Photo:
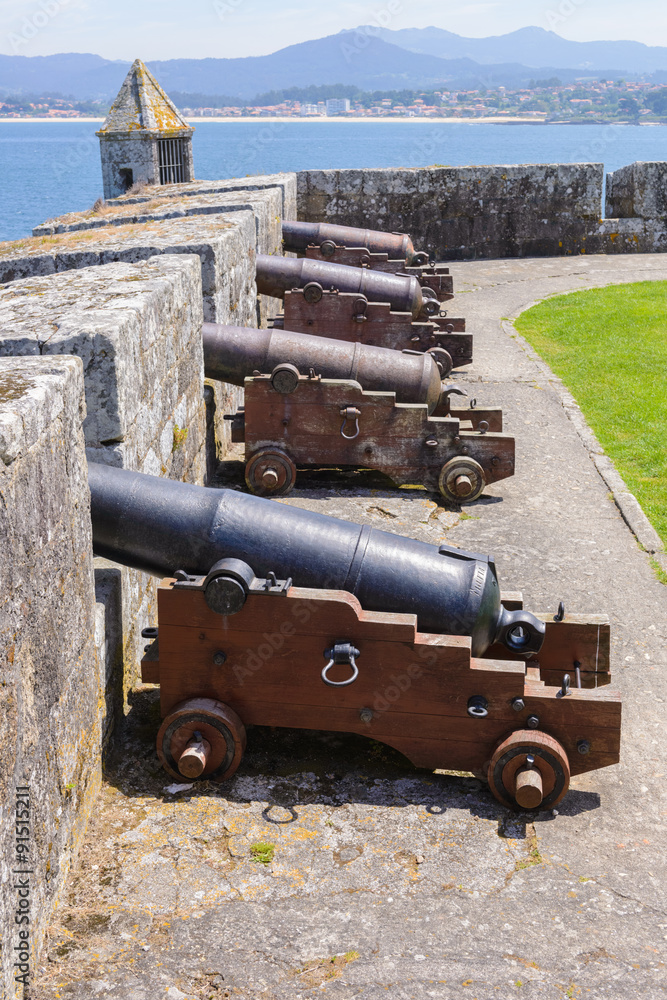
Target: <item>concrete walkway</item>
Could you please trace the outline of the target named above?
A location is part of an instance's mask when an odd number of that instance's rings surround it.
[[[557,814],[541,812],[530,822],[504,811],[476,779],[416,772],[400,755],[357,737],[257,729],[250,731],[247,757],[231,783],[169,795],[153,749],[159,718],[155,691],[137,691],[124,733],[117,733],[100,807],[67,888],[34,999],[111,997],[126,1000],[240,997],[273,1000],[416,998],[488,1000],[547,998],[657,998],[665,996],[667,767],[664,747],[667,596],[609,494],[547,371],[502,328],[501,317],[511,317],[548,294],[620,281],[667,279],[667,256],[481,262],[453,265],[458,295],[451,312],[465,314],[476,337],[474,370],[462,378],[481,403],[503,405],[507,430],[517,437],[517,475],[487,491],[463,520],[424,495],[406,496],[358,478],[309,484],[289,501],[422,538],[495,554],[503,590],[523,590],[527,609],[554,612],[561,598],[572,612],[608,612],[613,624],[613,674],[625,700],[622,764],[575,779]],[[250,844],[267,840],[277,847],[271,865],[252,863]]]

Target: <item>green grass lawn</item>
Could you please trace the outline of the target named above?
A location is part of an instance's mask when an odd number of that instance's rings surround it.
[[[580,292],[548,299],[522,314],[515,324],[516,328],[539,353],[570,390],[602,445],[665,543],[667,539],[667,282],[652,281]]]

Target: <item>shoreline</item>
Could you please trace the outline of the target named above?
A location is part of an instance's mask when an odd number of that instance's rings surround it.
[[[299,123],[377,123],[383,124],[390,123],[422,124],[435,123],[439,124],[460,123],[464,124],[475,123],[485,124],[494,123],[546,123],[541,118],[508,118],[500,119],[493,117],[457,118],[453,119],[447,118],[439,119],[415,117],[351,117],[347,118],[319,116],[308,117],[276,116],[267,116],[261,117],[253,116],[217,117],[208,116],[187,118],[188,123],[200,124],[209,122],[222,123]],[[41,118],[37,117],[7,118],[0,117],[0,122],[17,123],[31,122],[36,123],[88,122],[93,123],[105,122],[104,118],[83,117],[75,118]]]
[[[498,124],[524,122],[529,124],[538,123],[544,123],[542,118],[511,118],[499,119],[495,117],[461,118],[391,117],[329,117],[323,116],[303,117],[267,116],[259,118],[255,117],[243,116],[241,117],[218,117],[192,118],[188,121],[199,123],[214,122],[225,123],[229,122],[254,123],[262,123],[273,122],[282,124],[291,122],[306,123],[345,124],[345,123],[364,124],[467,124],[471,123],[490,124]]]
[[[667,122],[594,121],[562,121],[554,122],[546,121],[542,118],[514,117],[435,118],[407,117],[356,117],[352,118],[332,117],[286,117],[268,116],[259,118],[255,117],[221,117],[189,118],[188,123],[201,124],[210,122],[219,123],[269,124],[308,123],[342,124],[346,123],[361,124],[419,124],[444,125],[461,124],[502,125],[506,124],[573,125],[630,126],[634,125],[664,126]],[[55,123],[88,122],[92,124],[105,122],[105,118],[39,118],[35,117],[15,118],[0,118],[0,123]]]

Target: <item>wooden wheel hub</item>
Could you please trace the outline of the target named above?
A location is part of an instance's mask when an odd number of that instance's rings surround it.
[[[462,474],[455,479],[454,490],[459,497],[465,498],[471,495],[474,489],[474,483],[468,475]]]
[[[439,489],[444,497],[451,502],[471,501],[478,498],[482,492],[485,482],[483,470],[480,464],[473,459],[463,456],[452,459],[443,466],[439,478]]]
[[[252,456],[248,462],[246,468],[245,477],[247,485],[252,492],[259,495],[283,495],[289,493],[293,487],[296,476],[296,466],[286,453],[277,450],[265,449]]]
[[[205,698],[193,698],[179,703],[163,720],[157,739],[157,750],[160,761],[167,772],[178,780],[199,778],[203,780],[223,781],[235,772],[242,758],[246,744],[246,733],[242,721],[232,709],[220,702]]]
[[[514,733],[499,745],[492,758],[488,770],[488,783],[495,797],[505,805],[522,809],[551,808],[561,801],[569,788],[570,770],[567,755],[560,743],[546,734],[532,730],[521,730]]]

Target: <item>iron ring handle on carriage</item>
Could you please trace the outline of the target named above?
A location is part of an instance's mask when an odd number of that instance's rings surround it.
[[[361,412],[357,407],[342,407],[339,412],[344,419],[340,430],[341,436],[347,440],[354,440],[360,435],[359,419]],[[346,422],[354,420],[355,432],[351,435],[345,433]]]
[[[330,659],[322,671],[321,675],[323,682],[329,686],[334,686],[339,687],[348,686],[356,680],[359,674],[359,669],[356,663],[356,657],[360,656],[360,651],[349,643],[337,643],[331,648],[325,651],[324,656]],[[353,670],[352,675],[347,679],[340,682],[336,682],[329,679],[328,674],[331,668],[338,664],[345,664],[351,666]]]

